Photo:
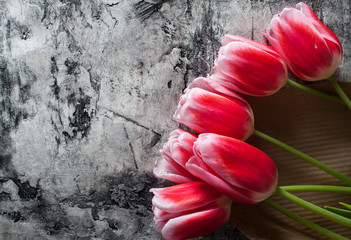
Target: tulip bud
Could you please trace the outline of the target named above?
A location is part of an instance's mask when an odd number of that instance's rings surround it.
[[[233,200],[244,203],[253,204],[262,201],[267,198],[275,191],[277,184],[277,170],[275,164],[265,153],[254,147],[242,141],[224,136],[208,133],[200,134],[197,140],[194,144],[194,150],[195,156],[191,158],[185,166],[191,173],[209,184],[217,190],[229,197]]]
[[[281,56],[272,48],[264,44],[240,37],[231,35],[225,35],[221,40],[222,46],[220,49],[219,54],[215,62],[214,73],[215,74],[209,77],[227,88],[249,95],[256,96],[265,96],[273,94],[286,84],[288,78],[287,73],[287,67],[285,62]]]
[[[173,117],[176,121],[189,127],[198,133],[210,132],[224,135],[244,140],[248,138],[253,133],[254,127],[254,121],[252,109],[246,101],[238,95],[233,92],[233,96],[224,96],[202,89],[195,87],[196,88],[187,89],[181,98],[176,111]]]
[[[265,36],[276,50],[286,61],[289,69],[293,74],[302,79],[312,81],[325,79],[332,75],[340,63],[342,58],[342,47],[340,42],[336,35],[320,21],[310,7],[304,3],[298,3],[295,8],[289,7],[284,8],[280,14],[275,15],[271,21],[271,26],[267,33],[263,32]]]
[[[203,182],[191,182],[172,186],[167,188],[151,189],[150,191],[154,193],[154,196],[152,200],[154,215],[155,215],[154,219],[157,231],[161,232],[165,240],[182,240],[201,236],[209,233],[217,229],[229,219],[231,208],[231,200],[217,191],[207,184]]]
[[[163,150],[160,150],[161,156],[156,162],[155,167],[153,172],[155,176],[160,178],[169,180],[178,183],[182,183],[199,180],[185,169],[185,164],[193,155],[193,144],[197,138],[196,136],[184,130],[180,129],[175,129],[177,130],[172,131],[168,140],[163,146]]]

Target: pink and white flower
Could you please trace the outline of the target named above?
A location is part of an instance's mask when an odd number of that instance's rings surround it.
[[[304,80],[312,81],[325,79],[332,75],[340,63],[342,59],[343,50],[340,42],[336,35],[327,27],[321,22],[309,6],[301,2],[296,5],[296,8],[290,7],[284,8],[282,12],[273,17],[270,28],[267,33],[263,32],[273,47],[286,61],[289,69],[295,75]]]
[[[211,133],[200,134],[197,140],[194,144],[194,151],[195,155],[187,162],[186,167],[190,172],[233,200],[244,203],[253,204],[262,201],[270,196],[276,190],[278,176],[276,166],[269,156],[260,150],[246,143],[236,139]]]
[[[201,236],[209,233],[217,229],[229,219],[231,208],[231,200],[227,197],[220,193],[204,182],[198,182],[194,181],[165,188],[159,188],[149,190],[155,194],[152,200],[154,215],[154,219],[157,231],[161,232],[165,240],[182,240]]]
[[[184,95],[181,98],[176,111],[173,117],[174,120],[189,127],[199,134],[208,132],[220,134],[243,140],[247,139],[253,132],[254,128],[254,119],[252,110],[249,104],[241,97],[233,92],[232,95],[227,95],[227,96],[212,92],[198,87],[194,87],[186,90]]]
[[[255,96],[265,96],[270,95],[276,92],[286,84],[288,77],[286,64],[284,60],[273,48],[261,43],[237,36],[227,34],[221,39],[222,47],[220,48],[218,56],[215,62],[215,66],[213,70],[214,74],[210,76],[210,78],[228,88],[244,94]]]

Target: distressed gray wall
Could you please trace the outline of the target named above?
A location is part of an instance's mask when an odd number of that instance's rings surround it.
[[[162,239],[153,226],[149,188],[166,184],[155,179],[151,173],[158,151],[167,139],[169,133],[179,126],[171,118],[182,91],[193,78],[210,72],[219,47],[219,38],[226,32],[265,42],[260,30],[268,28],[270,19],[287,5],[294,5],[299,1],[257,0],[192,1],[181,0],[165,1],[59,0],[0,0],[0,173],[0,239]],[[332,1],[306,1],[327,26],[337,33],[344,47],[344,59],[337,73],[339,80],[351,80],[350,0]],[[229,223],[205,239],[245,239],[233,226]]]

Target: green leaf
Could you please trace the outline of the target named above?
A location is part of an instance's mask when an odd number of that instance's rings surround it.
[[[335,207],[325,206],[325,210],[326,209],[331,212],[335,213],[344,217],[351,219],[351,211],[349,210],[337,208]]]
[[[339,202],[339,204],[340,204],[346,208],[351,211],[351,205],[345,203]]]

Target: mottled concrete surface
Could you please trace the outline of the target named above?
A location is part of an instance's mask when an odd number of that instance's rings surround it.
[[[219,47],[219,38],[226,32],[265,42],[260,30],[268,27],[270,19],[287,5],[295,5],[298,1],[228,1],[176,0],[171,1],[53,0],[0,0],[0,173],[0,239],[162,239],[153,226],[150,188],[168,184],[154,178],[151,173],[158,151],[167,139],[169,133],[179,126],[171,118],[182,91],[193,78],[210,72]],[[330,1],[307,1],[323,22],[339,36],[344,48],[344,59],[337,73],[338,78],[342,80],[351,79],[350,0]],[[204,239],[246,239],[229,223]]]

